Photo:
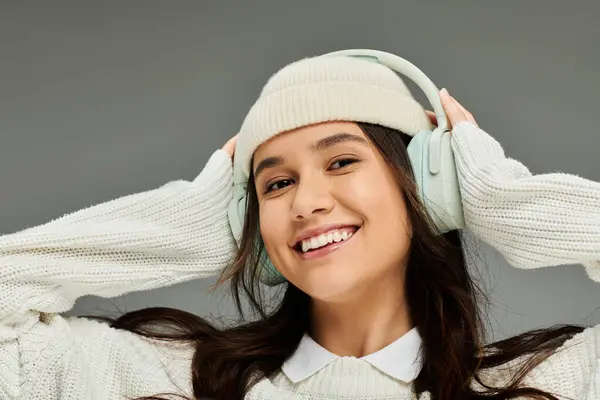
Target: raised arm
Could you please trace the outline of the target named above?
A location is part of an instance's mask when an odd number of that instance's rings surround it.
[[[583,264],[590,278],[600,282],[600,183],[565,173],[553,173],[533,175],[523,164],[506,156],[500,144],[488,134],[469,121],[463,121],[454,125],[452,133],[452,144],[456,160],[465,217],[467,227],[478,237],[496,248],[513,266],[526,269],[567,264]]]
[[[150,289],[217,274],[231,261],[235,251],[235,242],[228,225],[227,208],[232,192],[232,168],[230,154],[219,149],[211,157],[200,175],[192,181],[174,181],[156,189],[123,197],[69,214],[45,224],[0,237],[0,342],[13,339],[37,321],[40,313],[55,313],[69,310],[77,298],[84,295],[111,297],[130,292]]]

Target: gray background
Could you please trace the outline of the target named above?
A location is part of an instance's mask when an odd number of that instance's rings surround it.
[[[0,2],[0,232],[7,233],[31,226],[86,206],[158,186],[173,179],[193,179],[213,151],[234,134],[266,79],[284,64],[303,57],[346,48],[374,48],[399,54],[416,64],[441,87],[445,87],[475,115],[481,126],[501,141],[508,155],[523,162],[535,173],[562,171],[600,181],[598,154],[600,135],[597,129],[600,50],[600,3],[596,1],[279,1],[96,1]],[[512,269],[491,247],[481,245],[482,260],[477,264],[494,303],[489,315],[495,338],[556,323],[599,324],[600,286],[587,278],[581,265],[530,271]],[[232,306],[222,290],[211,296],[205,290],[212,280],[201,280],[149,292],[137,292],[115,299],[81,298],[72,313],[110,313],[160,305],[182,308],[203,315],[231,315]]]

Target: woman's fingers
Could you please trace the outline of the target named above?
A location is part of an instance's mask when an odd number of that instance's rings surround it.
[[[467,121],[471,122],[478,127],[478,125],[472,114],[467,110],[455,99],[450,95],[446,89],[442,89],[440,92],[440,96],[448,121],[448,129],[452,129],[457,124],[462,121]],[[426,110],[425,111],[431,123],[435,126],[437,126],[437,117],[434,111]]]
[[[236,145],[237,141],[237,135],[238,137],[237,133],[236,135],[229,139],[222,148],[231,158],[233,158]]]
[[[446,89],[442,89],[440,93],[441,100],[451,126],[452,127],[458,123],[467,120],[466,116],[458,105],[456,101],[450,96]]]
[[[436,114],[432,111],[429,110],[425,110],[426,113],[432,125],[437,126],[437,118]]]
[[[466,117],[468,121],[472,122],[475,126],[479,126],[478,125],[475,119],[472,114],[461,105],[453,96],[452,99],[457,105],[461,110]]]

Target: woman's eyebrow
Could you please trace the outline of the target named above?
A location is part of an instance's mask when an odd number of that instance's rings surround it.
[[[262,160],[257,166],[254,173],[254,179],[256,180],[260,174],[266,170],[267,169],[276,167],[281,165],[284,164],[285,160],[283,157],[279,156],[274,156],[276,157],[269,157]]]
[[[311,151],[322,151],[330,148],[338,144],[345,142],[353,142],[368,146],[369,142],[364,138],[357,135],[346,133],[337,133],[319,140],[310,147]]]

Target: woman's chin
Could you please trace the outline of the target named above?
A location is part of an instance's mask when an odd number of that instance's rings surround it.
[[[354,278],[350,278],[347,273],[340,274],[319,274],[313,273],[302,282],[301,289],[313,299],[323,301],[333,301],[346,299],[354,297],[360,292],[360,282]]]

